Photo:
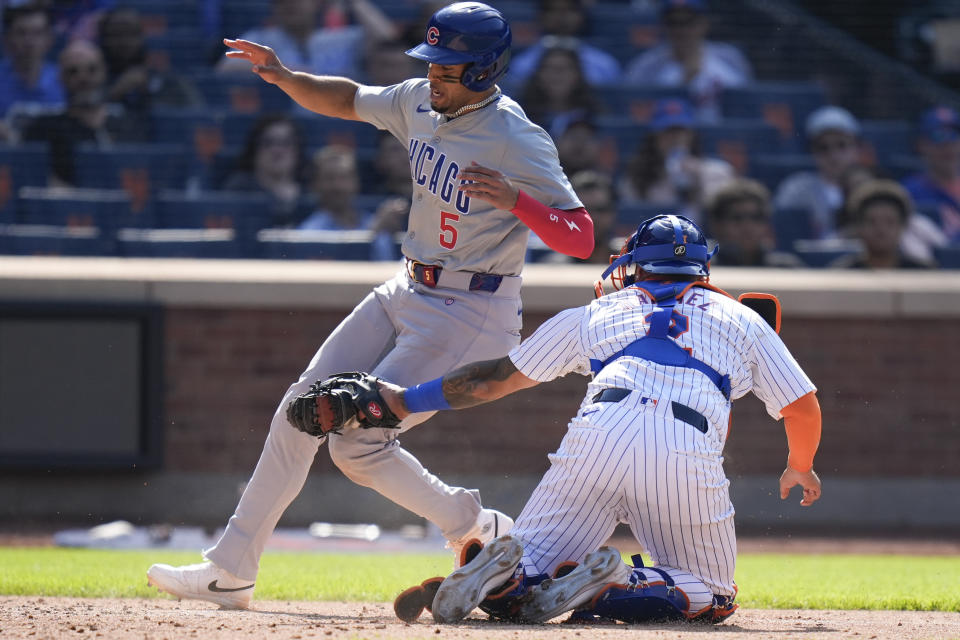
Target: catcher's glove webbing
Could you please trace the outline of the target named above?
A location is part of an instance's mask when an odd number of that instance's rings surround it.
[[[324,437],[332,433],[341,433],[345,427],[358,428],[397,428],[400,421],[387,405],[379,391],[376,377],[362,372],[347,372],[333,375],[325,380],[314,383],[307,392],[297,396],[288,405],[286,412],[288,420],[296,429],[315,436]]]

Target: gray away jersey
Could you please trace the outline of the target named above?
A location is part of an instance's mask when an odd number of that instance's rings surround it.
[[[731,378],[731,399],[739,398],[751,391],[765,404],[768,414],[779,420],[781,409],[802,396],[816,389],[774,330],[755,312],[725,295],[699,287],[692,287],[674,309],[686,318],[686,330],[673,329],[670,334],[682,348],[691,349],[692,355]],[[647,333],[645,317],[657,308],[643,291],[635,286],[606,295],[585,306],[562,311],[539,327],[531,336],[508,354],[518,370],[536,381],[547,381],[571,372],[590,375],[590,358],[603,361]],[[639,407],[654,412],[676,401],[697,410],[722,432],[720,442],[725,440],[730,404],[705,375],[693,369],[663,365],[635,357],[621,357],[606,366],[589,384],[584,405],[600,390],[612,387],[643,391]]]
[[[497,209],[482,201],[469,198],[457,190],[459,173],[473,162],[502,172],[518,187],[540,202],[552,208],[571,209],[583,207],[560,166],[555,146],[547,133],[528,119],[515,101],[505,95],[485,107],[450,120],[431,111],[427,79],[412,79],[389,87],[361,86],[356,95],[355,108],[360,118],[394,135],[408,148],[413,188],[410,216],[402,250],[407,257],[428,264],[437,264],[449,269],[519,276],[523,265],[529,229],[511,212]]]

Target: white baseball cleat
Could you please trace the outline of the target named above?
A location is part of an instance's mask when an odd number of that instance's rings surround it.
[[[165,564],[154,564],[147,570],[148,584],[179,599],[195,599],[208,601],[229,609],[249,609],[255,582],[239,578],[208,561],[202,563],[177,567]]]
[[[502,536],[491,541],[467,564],[451,573],[441,584],[433,601],[431,609],[435,621],[439,623],[454,623],[463,619],[490,593],[502,585],[514,575],[523,554],[523,548],[520,540],[509,536]]]
[[[576,608],[590,601],[596,593],[609,583],[627,583],[632,573],[632,568],[623,562],[619,551],[611,547],[602,547],[584,556],[584,560],[572,571],[563,577],[545,580],[525,594],[519,609],[519,617],[526,622],[537,623],[545,622],[565,612]]]
[[[502,512],[491,509],[482,509],[478,515],[474,527],[463,536],[455,540],[448,540],[446,547],[452,549],[455,555],[454,568],[460,568],[461,557],[464,545],[473,540],[478,540],[482,545],[495,538],[507,534],[514,524],[514,520]]]

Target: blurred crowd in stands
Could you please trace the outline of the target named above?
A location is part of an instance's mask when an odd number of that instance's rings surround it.
[[[422,64],[403,53],[422,40],[425,21],[443,2],[416,0],[0,0],[3,11],[0,69],[0,254],[397,259],[412,191],[405,145],[369,125],[323,118],[298,107],[281,92],[250,73],[248,63],[225,58],[221,38],[237,36],[271,46],[291,68],[383,85],[426,74]],[[655,213],[678,212],[697,221],[722,245],[715,265],[768,267],[907,268],[960,267],[960,115],[948,104],[926,103],[901,119],[864,119],[837,103],[815,79],[756,78],[753,61],[735,44],[711,39],[713,8],[703,0],[543,0],[494,2],[514,25],[514,57],[502,87],[555,139],[564,169],[594,220],[598,247],[589,261],[603,264],[638,223]],[[531,261],[567,261],[532,237]]]

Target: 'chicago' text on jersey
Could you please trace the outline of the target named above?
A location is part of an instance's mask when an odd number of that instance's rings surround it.
[[[411,138],[409,144],[409,159],[411,166],[411,174],[418,185],[423,186],[433,194],[448,204],[453,203],[459,212],[465,214],[469,213],[470,203],[470,197],[457,189],[460,168],[457,163],[447,158],[446,154],[440,153],[432,146],[423,141]]]

